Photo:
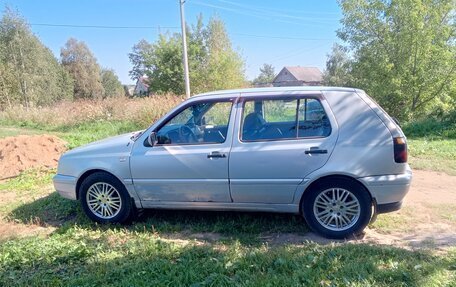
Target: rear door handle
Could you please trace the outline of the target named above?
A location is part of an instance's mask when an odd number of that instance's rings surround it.
[[[207,155],[207,158],[226,158],[226,154],[218,152],[219,151],[215,151]]]
[[[319,149],[319,147],[310,147],[310,149],[305,151],[305,154],[326,154],[329,152],[325,149]]]

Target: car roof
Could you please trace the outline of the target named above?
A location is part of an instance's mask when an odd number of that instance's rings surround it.
[[[242,94],[247,95],[252,94],[252,96],[261,96],[261,93],[269,93],[304,92],[320,92],[329,91],[352,92],[359,91],[354,88],[337,87],[317,86],[289,86],[287,87],[276,87],[254,88],[235,89],[229,90],[222,90],[205,93],[196,95],[191,97],[191,99],[208,99],[217,97],[218,98],[225,96],[230,97],[236,96],[236,94]]]

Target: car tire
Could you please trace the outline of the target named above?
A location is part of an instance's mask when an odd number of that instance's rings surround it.
[[[108,173],[102,172],[95,172],[84,179],[79,189],[79,197],[83,209],[87,216],[94,221],[101,223],[125,223],[131,218],[134,212],[134,209],[131,198],[124,185],[114,176]]]
[[[310,228],[315,232],[325,237],[335,239],[342,239],[354,236],[359,235],[369,223],[372,213],[372,200],[368,191],[359,183],[353,180],[342,178],[332,178],[325,181],[317,183],[310,188],[305,194],[301,206],[303,215]]]

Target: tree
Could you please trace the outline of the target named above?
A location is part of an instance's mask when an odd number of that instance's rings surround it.
[[[187,28],[187,39],[191,88],[193,93],[197,93],[217,89],[225,89],[243,86],[245,82],[243,61],[240,56],[232,47],[223,22],[217,18],[211,18],[205,27],[200,15],[196,25]],[[161,34],[156,42],[151,44],[143,39],[133,47],[133,51],[129,55],[133,68],[130,72],[130,76],[136,80],[145,74],[148,76],[150,88],[154,93],[164,93],[169,92],[182,95],[185,91],[183,78],[182,49],[181,34],[174,34]]]
[[[345,48],[338,44],[334,44],[332,48],[331,54],[329,54],[326,63],[326,69],[323,75],[323,84],[330,86],[350,86],[352,81],[351,78],[351,62]]]
[[[0,21],[0,107],[11,106],[15,104],[22,104],[27,108],[34,105],[46,105],[62,99],[72,98],[72,82],[65,71],[57,61],[50,50],[43,45],[35,35],[34,36],[25,20],[16,12],[7,8]]]
[[[116,97],[121,97],[125,95],[125,93],[122,85],[114,71],[111,69],[102,69],[101,74],[101,79],[104,92],[103,98]]]
[[[85,43],[72,38],[70,38],[61,50],[61,60],[62,64],[66,69],[74,80],[74,98],[102,98],[104,94],[104,89],[101,80],[101,69],[96,59]]]
[[[456,25],[454,0],[413,0],[401,1],[379,0],[340,0],[343,16],[342,27],[338,32],[338,36],[349,45],[354,58],[352,69],[354,85],[364,89],[378,100],[393,116],[403,119],[422,113],[426,113],[433,109],[436,102],[445,98],[456,81]]]
[[[266,64],[266,63],[258,70],[260,70],[260,74],[253,80],[253,84],[258,85],[271,84],[274,79],[276,75],[274,67],[270,64]]]
[[[205,32],[206,60],[206,66],[202,65],[200,74],[204,76],[200,79],[205,81],[201,87],[196,87],[195,92],[201,92],[222,89],[238,88],[245,85],[244,66],[243,58],[233,49],[224,25],[223,21],[217,18],[211,18],[208,24]]]
[[[132,63],[133,67],[129,72],[129,74],[132,80],[137,80],[145,75],[146,71],[153,69],[148,65],[152,60],[153,55],[154,51],[154,46],[145,40],[143,39],[138,43],[134,45],[132,53],[128,54],[130,62]]]

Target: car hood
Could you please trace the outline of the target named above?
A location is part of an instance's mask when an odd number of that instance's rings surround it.
[[[136,132],[134,133],[128,133],[116,136],[93,142],[88,144],[71,150],[64,154],[65,157],[72,156],[86,156],[95,155],[99,156],[103,154],[116,154],[123,153],[121,154],[129,153],[134,142],[133,143],[132,137]]]

